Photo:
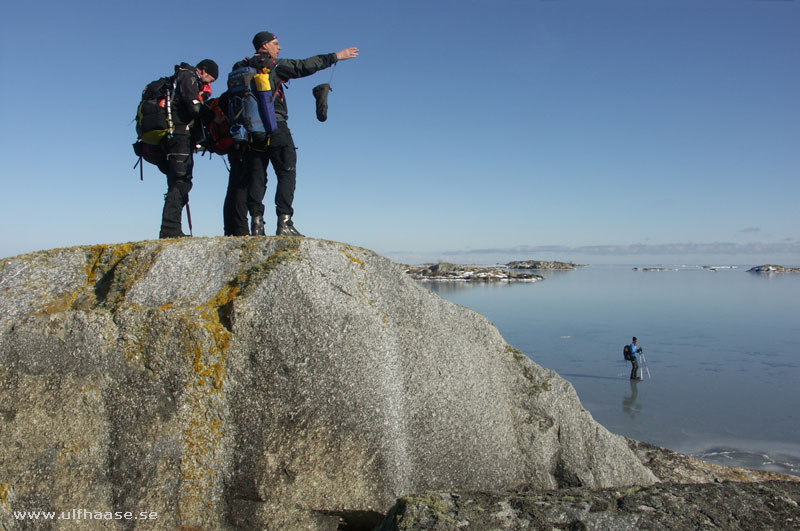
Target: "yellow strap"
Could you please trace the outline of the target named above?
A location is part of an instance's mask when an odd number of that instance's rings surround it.
[[[265,151],[266,153],[268,146],[269,148],[271,138],[269,137],[268,136],[267,142],[264,149],[261,149],[257,148],[252,145],[248,145],[248,149],[255,151],[264,153]]]

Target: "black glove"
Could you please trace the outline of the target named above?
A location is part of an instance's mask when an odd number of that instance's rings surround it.
[[[324,83],[313,88],[312,92],[316,100],[316,114],[319,121],[323,122],[327,120],[327,111],[328,107],[327,102],[328,93],[332,90],[328,83]]]

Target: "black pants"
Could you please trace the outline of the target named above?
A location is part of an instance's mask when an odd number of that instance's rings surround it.
[[[251,217],[264,215],[265,210],[263,202],[267,187],[267,168],[271,162],[277,178],[277,185],[275,197],[276,214],[280,216],[285,214],[294,215],[292,207],[296,182],[296,149],[286,121],[278,122],[278,130],[271,134],[268,146],[249,146],[241,154],[237,152],[229,157],[230,170],[228,187],[223,207],[224,235],[249,235],[247,220],[248,212]]]
[[[180,237],[184,235],[182,231],[182,210],[189,200],[189,192],[192,188],[193,146],[191,138],[187,135],[176,135],[163,141],[161,146],[166,155],[166,161],[159,165],[159,169],[166,174],[168,187],[165,200],[159,237],[164,238]]]
[[[639,366],[637,357],[634,356],[631,360],[632,365],[632,369],[630,378],[632,379],[636,379],[638,378],[638,374]]]
[[[228,186],[223,208],[224,235],[229,236],[244,236],[249,235],[247,220],[248,212],[251,217],[263,216],[264,208],[262,201],[266,191],[266,179],[248,179],[244,173],[245,169],[244,152],[238,150],[231,152],[228,156],[230,169]]]

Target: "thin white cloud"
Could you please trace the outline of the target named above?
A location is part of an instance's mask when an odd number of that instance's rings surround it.
[[[800,253],[800,243],[793,241],[786,241],[782,243],[750,243],[742,244],[726,242],[702,243],[637,244],[570,246],[550,245],[532,246],[526,245],[511,247],[505,247],[463,250],[458,250],[442,253],[449,256],[548,253],[578,254],[591,255],[677,255],[688,254],[697,255],[701,254],[716,255],[773,254]]]

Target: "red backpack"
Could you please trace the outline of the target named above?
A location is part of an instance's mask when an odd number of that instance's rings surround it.
[[[225,112],[224,103],[220,102],[220,98],[214,98],[207,101],[207,104],[214,113],[214,120],[211,121],[206,128],[206,138],[205,147],[209,152],[222,155],[227,154],[235,144],[234,140],[230,133],[230,124]]]

